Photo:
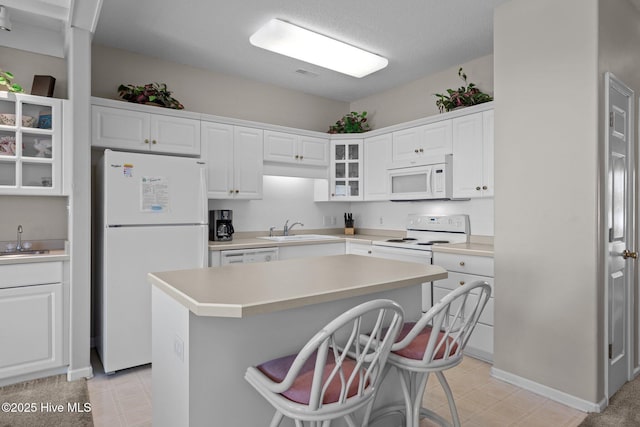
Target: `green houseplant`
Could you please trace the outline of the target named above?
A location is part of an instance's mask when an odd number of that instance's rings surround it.
[[[23,89],[19,84],[11,83],[14,78],[13,74],[11,72],[0,69],[0,86],[5,86],[9,92],[16,92],[20,93],[25,91]]]
[[[332,134],[343,133],[361,133],[370,130],[369,124],[367,122],[367,112],[363,111],[362,113],[352,112],[343,116],[340,120],[336,121],[335,125],[330,126],[328,133]]]
[[[455,90],[451,89],[447,89],[447,94],[434,94],[437,98],[436,105],[439,109],[440,113],[447,111],[450,111],[456,108],[470,106],[492,101],[494,99],[489,95],[484,93],[477,88],[474,83],[467,83],[467,75],[463,72],[463,68],[460,66],[458,73],[459,77],[463,80],[466,86],[462,86]]]
[[[136,103],[145,104],[156,105],[168,108],[179,109],[183,109],[184,107],[180,102],[173,98],[165,83],[150,83],[142,86],[128,85],[120,85],[118,88],[118,92],[120,97],[127,101]]]

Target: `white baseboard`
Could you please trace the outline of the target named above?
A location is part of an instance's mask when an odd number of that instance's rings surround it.
[[[63,374],[67,372],[67,366],[62,366],[64,367],[60,367],[31,373],[19,375],[7,378],[0,379],[0,387],[4,386],[46,377]]]
[[[67,373],[67,380],[70,381],[74,381],[82,378],[86,378],[89,379],[93,377],[93,370],[91,364],[87,367],[82,368],[78,369],[74,369],[74,370],[69,369]]]
[[[569,394],[535,382],[499,369],[492,367],[490,371],[491,376],[542,396],[557,402],[584,412],[601,412],[606,408],[607,404],[606,399],[596,403],[587,401]]]

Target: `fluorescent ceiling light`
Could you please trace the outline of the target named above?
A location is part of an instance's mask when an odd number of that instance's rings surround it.
[[[1,30],[11,31],[11,27],[12,28],[10,19],[9,12],[5,6],[0,5],[0,30]]]
[[[250,37],[250,42],[255,46],[355,77],[360,78],[386,67],[388,63],[387,59],[339,41],[274,18],[266,24]]]

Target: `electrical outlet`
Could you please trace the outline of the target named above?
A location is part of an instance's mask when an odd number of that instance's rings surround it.
[[[380,216],[379,220],[379,224],[382,225],[384,224],[384,220],[382,216]]]
[[[184,343],[182,339],[178,336],[176,335],[174,338],[174,352],[178,359],[182,362],[184,362]]]
[[[337,223],[337,218],[336,216],[332,216],[331,219],[331,225],[336,225]]]

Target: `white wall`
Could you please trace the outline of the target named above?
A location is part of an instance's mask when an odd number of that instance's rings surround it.
[[[65,59],[46,55],[28,52],[21,50],[0,46],[0,68],[13,74],[15,78],[13,82],[21,85],[27,94],[31,92],[34,75],[52,75],[56,80],[53,97],[57,98],[67,98],[67,69]],[[3,86],[0,90],[4,90]]]
[[[371,126],[375,129],[420,118],[439,114],[436,104],[435,93],[446,93],[447,88],[458,88],[464,84],[457,74],[460,66],[455,66],[424,77],[404,85],[352,102],[350,106],[350,111],[367,111]],[[468,83],[475,83],[478,88],[487,94],[493,94],[493,55],[487,55],[468,62],[461,64],[468,78]]]
[[[466,201],[426,201],[404,202],[352,202],[350,208],[354,216],[356,227],[376,229],[405,230],[407,215],[415,213],[432,214],[440,215],[445,214],[468,214],[470,217],[471,235],[493,236],[494,232],[493,217],[493,198],[477,199]]]
[[[494,16],[495,125],[495,318],[494,368],[552,388],[589,402],[598,402],[603,398],[599,307],[598,247],[599,195],[598,153],[598,82],[598,0],[514,0],[497,7]]]
[[[264,176],[263,181],[263,200],[209,200],[209,209],[232,209],[234,229],[241,232],[252,231],[268,231],[270,226],[275,226],[277,230],[281,231],[286,220],[290,218],[290,224],[300,220],[304,225],[303,229],[339,228],[344,226],[343,214],[349,211],[349,203],[341,202],[314,202],[314,179],[303,178]],[[323,216],[331,216],[336,217],[336,225],[323,225]]]
[[[16,239],[17,225],[23,225],[23,240],[68,239],[68,213],[67,209],[68,201],[67,197],[52,197],[0,196],[0,241],[12,241]]]
[[[121,50],[94,44],[92,62],[92,95],[105,98],[118,99],[117,89],[120,84],[129,84],[140,85],[153,82],[166,83],[173,96],[185,106],[185,110],[222,116],[325,132],[338,119],[348,111],[348,103],[332,100],[242,78],[166,61]]]
[[[306,229],[340,228],[344,227],[343,213],[353,212],[356,228],[391,230],[405,230],[407,215],[413,213],[438,214],[456,214],[465,213],[470,215],[471,231],[474,235],[493,236],[493,199],[478,199],[466,201],[373,202],[317,202],[313,201],[314,179],[266,176],[263,178],[264,196],[262,200],[209,200],[209,209],[233,209],[235,231],[243,232],[268,231],[269,227],[274,226],[280,231],[286,219],[290,219],[290,223],[297,221],[304,223]],[[324,216],[336,217],[336,225],[324,223]]]

